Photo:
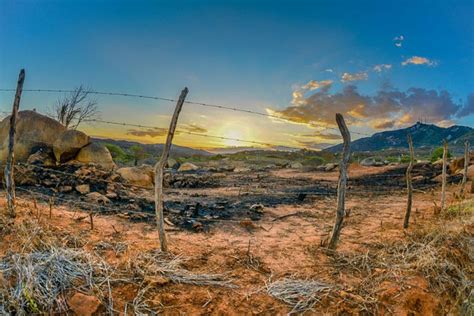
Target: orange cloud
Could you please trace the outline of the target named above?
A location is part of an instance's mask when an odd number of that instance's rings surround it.
[[[415,56],[412,57],[407,59],[401,63],[403,67],[404,66],[411,64],[415,65],[419,65],[436,66],[437,64],[436,62],[429,59],[425,57]]]

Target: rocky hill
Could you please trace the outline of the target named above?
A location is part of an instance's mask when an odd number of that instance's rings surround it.
[[[131,141],[121,140],[107,139],[97,138],[93,138],[93,141],[102,144],[113,144],[118,146],[125,150],[127,150],[134,145],[138,145],[142,147],[147,154],[151,157],[159,157],[163,150],[164,144],[145,144],[137,142]],[[175,145],[173,144],[171,147],[170,157],[189,157],[197,155],[202,156],[209,156],[213,154],[209,152],[204,150],[187,147]]]
[[[358,139],[351,143],[351,149],[353,152],[372,151],[378,151],[391,149],[408,148],[407,139],[409,133],[412,137],[415,148],[432,148],[441,146],[444,139],[448,140],[451,146],[461,148],[465,139],[470,139],[472,144],[474,140],[474,130],[469,127],[456,125],[451,127],[445,128],[430,124],[417,123],[407,128],[377,133],[369,137]],[[338,152],[342,150],[342,145],[340,144],[325,149],[331,152]]]

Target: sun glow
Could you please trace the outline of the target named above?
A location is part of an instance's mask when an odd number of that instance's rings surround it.
[[[233,139],[225,139],[224,138],[223,143],[225,146],[232,147],[241,146],[245,146],[246,144],[240,141],[235,140],[231,140],[234,139],[244,139],[243,133],[241,131],[232,128],[227,130],[223,133],[224,137]]]

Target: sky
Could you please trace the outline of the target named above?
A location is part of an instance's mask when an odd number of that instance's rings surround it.
[[[186,103],[179,118],[178,130],[292,147],[319,149],[341,141],[335,123],[335,113],[342,113],[355,139],[384,130],[406,127],[420,120],[442,126],[458,124],[474,127],[474,1],[340,1],[119,1],[44,1],[0,0],[0,88],[14,88],[20,68],[26,69],[25,89],[73,89],[81,85],[96,91],[122,92],[176,99],[184,87],[190,88],[187,100],[227,106],[269,114],[264,116],[199,106]],[[101,119],[159,127],[141,128],[95,123],[84,124],[79,128],[93,136],[135,140],[148,143],[162,143],[175,106],[175,102],[114,96],[97,96]],[[234,146],[266,146],[237,141],[191,135],[181,132],[176,135],[174,143],[198,148],[216,148]],[[48,114],[62,94],[24,91],[20,109],[33,109]],[[14,92],[0,92],[0,111],[10,111]]]

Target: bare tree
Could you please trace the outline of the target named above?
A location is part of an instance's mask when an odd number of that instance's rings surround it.
[[[63,98],[59,99],[53,109],[53,117],[66,127],[72,129],[76,129],[84,121],[90,119],[94,119],[99,113],[96,99],[90,99],[91,91],[86,89],[82,85],[76,88]]]

